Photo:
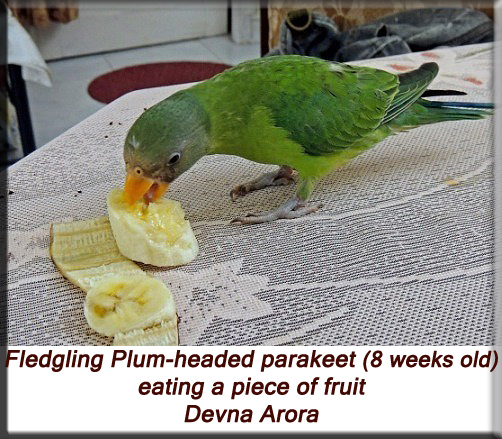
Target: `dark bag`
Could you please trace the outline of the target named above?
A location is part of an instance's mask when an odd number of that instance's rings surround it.
[[[426,8],[403,11],[383,17],[366,24],[341,33],[333,20],[321,14],[309,12],[305,9],[290,12],[281,25],[279,47],[271,51],[267,55],[284,54],[295,54],[312,56],[335,61],[347,61],[380,57],[433,49],[440,46],[455,46],[493,41],[494,34],[493,23],[488,16],[480,11],[466,8]]]

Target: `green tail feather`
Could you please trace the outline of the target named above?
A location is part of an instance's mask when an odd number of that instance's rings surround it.
[[[489,109],[492,104],[483,104],[483,108],[473,108],[466,102],[466,108],[461,108],[462,103],[441,103],[428,101],[424,99],[419,99],[416,103],[411,106],[408,110],[395,119],[391,121],[390,126],[395,129],[406,129],[422,125],[447,121],[481,119],[494,113]]]

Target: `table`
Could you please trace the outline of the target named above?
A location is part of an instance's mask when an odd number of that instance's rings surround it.
[[[321,211],[296,220],[283,220],[261,225],[230,225],[228,221],[246,212],[272,208],[290,197],[293,187],[276,187],[253,193],[233,203],[228,194],[232,187],[272,168],[231,156],[207,156],[173,183],[167,197],[180,201],[199,241],[200,253],[193,263],[179,268],[163,269],[141,266],[166,283],[174,295],[180,320],[180,345],[491,345],[493,341],[493,237],[492,116],[482,121],[457,121],[421,127],[389,138],[324,179],[314,190],[312,200],[325,203]],[[123,96],[12,166],[8,174],[8,343],[12,345],[111,345],[111,338],[100,336],[88,327],[83,314],[84,293],[63,278],[48,257],[49,223],[97,217],[106,213],[105,198],[110,189],[124,184],[122,145],[126,131],[143,110],[187,85],[140,90]],[[491,43],[357,62],[398,72],[432,59],[439,63],[441,72],[432,87],[461,89],[469,93],[456,100],[491,101]]]

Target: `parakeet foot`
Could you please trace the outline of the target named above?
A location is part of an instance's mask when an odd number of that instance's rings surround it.
[[[230,195],[233,202],[239,197],[243,196],[250,192],[272,186],[276,186],[287,185],[295,182],[294,173],[295,171],[291,168],[287,166],[281,166],[277,172],[269,172],[262,175],[258,178],[247,183],[238,186],[231,190]]]
[[[286,203],[277,209],[269,212],[253,213],[248,214],[245,216],[236,218],[230,222],[232,223],[241,224],[256,224],[270,222],[279,219],[291,219],[300,217],[316,211],[322,207],[322,203],[308,203],[297,197],[294,197],[286,202]]]

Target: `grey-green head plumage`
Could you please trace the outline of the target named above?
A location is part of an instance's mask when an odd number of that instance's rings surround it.
[[[182,173],[192,166],[196,161],[207,153],[209,146],[209,118],[203,105],[197,97],[188,91],[183,90],[174,94],[148,109],[137,119],[127,133],[124,148],[124,157],[128,170],[139,166],[145,176],[167,182],[171,182]]]

